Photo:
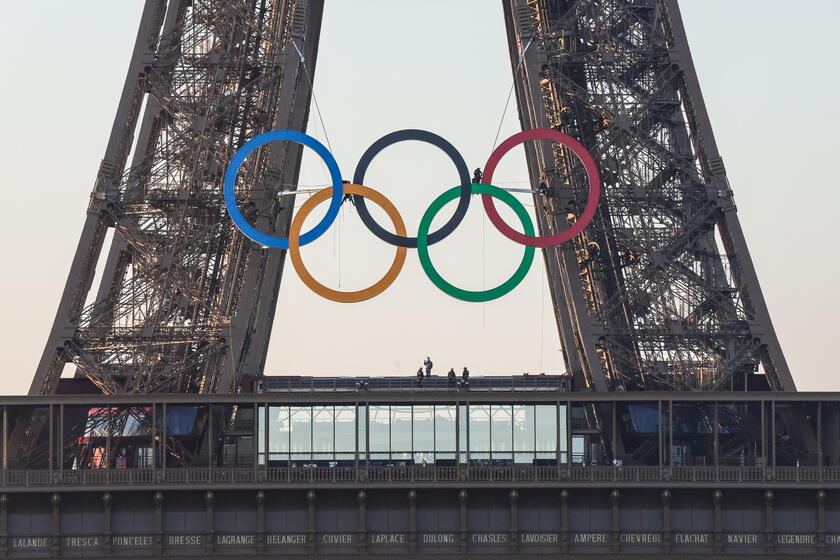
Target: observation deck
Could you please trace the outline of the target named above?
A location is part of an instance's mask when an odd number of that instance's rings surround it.
[[[233,395],[68,395],[2,398],[2,469],[0,473],[0,557],[207,556],[304,558],[311,555],[428,556],[567,554],[569,558],[624,554],[664,558],[680,553],[781,558],[840,555],[840,393],[597,393],[568,391],[569,379],[558,376],[475,377],[465,386],[451,386],[447,377],[433,377],[420,386],[411,378],[262,378],[254,383],[263,392]],[[815,433],[815,455],[798,441],[804,433]],[[804,419],[808,429],[792,432],[790,418]]]

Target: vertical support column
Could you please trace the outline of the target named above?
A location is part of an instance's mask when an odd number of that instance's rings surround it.
[[[8,432],[9,434],[8,425],[8,406],[4,404],[3,409],[2,429],[3,431],[3,446],[2,450],[3,456],[3,482],[5,485],[8,466]]]
[[[314,554],[316,547],[316,518],[315,516],[316,494],[314,490],[309,490],[306,495],[307,507],[307,546],[309,554]]]
[[[713,520],[714,544],[714,549],[716,553],[720,553],[722,549],[722,536],[721,532],[722,520],[722,494],[721,490],[715,490],[713,493],[713,505],[714,509]]]
[[[113,534],[112,529],[112,496],[110,492],[107,492],[102,495],[103,509],[104,541],[103,545],[104,545],[106,555],[110,556],[113,552],[112,537]]]
[[[366,513],[366,503],[367,495],[365,490],[359,490],[356,497],[357,499],[357,544],[356,548],[359,553],[363,554],[367,552]]]
[[[571,401],[566,401],[566,423],[567,455],[568,476],[570,476],[570,471],[573,464],[572,449],[572,410]]]
[[[617,422],[617,402],[611,402],[612,407],[611,430],[612,431],[611,438],[611,443],[613,460],[613,464],[617,465],[616,459],[624,459],[618,457],[618,445]],[[614,475],[615,477],[615,470]]]
[[[205,526],[205,548],[208,554],[213,554],[215,542],[214,503],[215,497],[213,491],[207,491],[204,496],[206,509]]]
[[[107,415],[106,444],[104,457],[106,472],[110,479],[110,469],[114,466],[112,446],[112,432],[114,428],[114,421],[113,417],[115,412],[111,404],[106,405]]]
[[[816,432],[818,452],[817,457],[817,465],[819,468],[819,480],[823,479],[822,467],[823,465],[823,451],[822,428],[822,402],[817,402],[817,423]]]
[[[265,535],[266,531],[265,526],[265,493],[262,489],[256,492],[256,498],[257,514],[256,518],[257,532],[257,546],[258,554],[264,554],[266,545],[265,540]]]
[[[620,519],[619,506],[620,494],[618,489],[613,489],[610,494],[611,502],[611,534],[612,552],[615,554],[619,553],[620,547]]]
[[[3,557],[8,557],[8,552],[9,548],[8,543],[8,508],[9,500],[8,495],[4,493],[5,494],[0,494],[0,551]]]
[[[270,412],[269,405],[266,401],[264,404],[264,413],[262,417],[262,420],[264,424],[263,436],[264,464],[264,480],[268,479],[270,439]],[[289,466],[287,461],[285,467]]]
[[[168,440],[167,423],[167,404],[165,401],[162,405],[162,417],[160,441],[160,450],[162,474],[161,478],[161,482],[166,479],[166,471],[168,459],[167,440]]]
[[[663,544],[663,553],[670,554],[672,547],[673,538],[670,520],[671,510],[670,505],[671,493],[669,489],[664,489],[661,494],[662,506],[662,528],[663,536],[662,540]]]
[[[569,493],[567,489],[562,489],[559,495],[561,503],[561,520],[560,533],[561,552],[568,553],[569,549],[569,524],[568,505]]]
[[[669,467],[673,467],[673,455],[672,457],[673,449],[673,401],[668,401],[668,434],[667,463]]]
[[[771,402],[771,415],[770,419],[771,431],[771,438],[770,442],[771,450],[771,463],[772,467],[776,468],[776,444],[775,407],[775,400]]]
[[[658,424],[657,427],[658,446],[657,444],[658,454],[658,465],[660,469],[660,477],[663,464],[664,448],[663,418],[662,407],[662,402],[660,399],[657,403]]]
[[[157,415],[157,403],[153,402],[152,405],[152,419],[151,442],[151,461],[153,473],[153,480],[157,481],[157,475],[158,459],[159,455],[158,450]]]
[[[518,552],[519,537],[518,526],[518,501],[519,495],[517,489],[513,489],[509,491],[510,511],[510,551],[514,554]]]
[[[53,493],[51,496],[51,505],[52,509],[51,516],[51,529],[52,537],[50,550],[53,557],[58,557],[60,553],[60,506],[61,498],[58,493]]]
[[[766,418],[766,403],[763,401],[761,401],[761,456],[763,460],[763,465],[765,472],[765,479],[766,477],[766,469],[769,464],[767,457],[767,441]]]
[[[50,472],[50,478],[52,483],[55,483],[52,476],[54,457],[54,450],[55,446],[54,435],[54,415],[53,406],[51,403],[48,407],[48,420],[49,424],[48,437],[48,460],[49,464],[48,468]]]
[[[824,490],[820,490],[816,493],[817,511],[817,548],[819,554],[824,554],[826,547],[825,539],[826,535],[825,516],[825,502],[826,494]]]
[[[207,403],[207,417],[208,427],[207,434],[208,466],[209,470],[208,477],[211,483],[213,482],[213,474],[212,470],[214,465],[213,454],[214,456],[214,444],[213,421],[213,407],[212,403]]]
[[[161,491],[156,491],[153,497],[155,509],[155,548],[157,556],[163,556],[163,495]]]
[[[463,489],[458,492],[459,508],[459,553],[466,553],[467,551],[468,514],[467,509],[468,493]]]
[[[416,554],[417,550],[417,530],[416,505],[417,493],[415,489],[410,489],[407,495],[409,510],[409,553],[412,555]]]
[[[59,480],[63,480],[64,460],[64,404],[59,405],[58,431],[57,444],[57,453],[58,455],[57,464],[59,471],[59,475],[63,477]]]
[[[266,473],[260,469],[259,461],[258,457],[259,453],[259,430],[259,408],[258,403],[253,403],[252,408],[252,416],[253,420],[252,427],[251,441],[254,442],[252,446],[252,462],[253,476],[252,480],[258,481],[262,481],[262,475]],[[312,449],[311,436],[310,434],[310,449]],[[237,457],[239,454],[239,449],[237,449]]]
[[[765,551],[768,553],[772,553],[774,549],[774,534],[773,511],[774,494],[773,491],[768,489],[764,494],[765,506]]]
[[[718,404],[716,400],[713,404],[713,465],[717,468],[719,465],[719,417]]]

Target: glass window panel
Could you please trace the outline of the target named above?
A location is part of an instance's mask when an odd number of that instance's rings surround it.
[[[415,462],[431,462],[434,450],[434,417],[432,405],[415,405],[413,408],[413,449]]]
[[[467,444],[468,436],[468,430],[467,426],[468,414],[466,405],[459,405],[458,410],[458,415],[459,435],[458,439],[459,463],[467,463],[467,452],[468,448]]]
[[[372,453],[379,452],[389,453],[390,449],[390,406],[386,405],[371,405],[369,408],[369,428],[370,450]]]
[[[532,452],[526,453],[521,453],[519,452],[514,454],[514,462],[520,464],[533,464],[536,455]]]
[[[491,445],[492,452],[508,452],[512,451],[512,428],[511,405],[494,405],[491,406],[491,434],[492,438]]]
[[[269,435],[269,452],[273,454],[276,453],[282,453],[286,454],[290,451],[289,444],[290,429],[289,406],[270,406],[268,415]]]
[[[304,407],[290,407],[290,445],[293,458],[300,459],[308,458],[311,453],[312,423],[311,420],[311,407],[308,406]]]
[[[572,435],[572,462],[575,463],[580,464],[584,463],[585,457],[585,441],[584,436],[580,435]]]
[[[520,452],[533,452],[535,449],[536,425],[535,418],[535,409],[534,405],[513,405],[512,411],[513,423],[514,450]]]
[[[355,406],[351,405],[335,406],[335,451],[338,453],[346,453],[355,454],[356,442],[355,435],[356,431],[355,422]]]
[[[535,405],[536,427],[536,450],[543,452],[556,452],[557,446],[557,409],[556,405]]]
[[[360,458],[365,459],[367,448],[367,405],[360,405],[357,407],[358,419],[358,447]]]
[[[170,435],[191,435],[196,419],[198,409],[194,407],[169,407],[166,416],[166,424],[167,430]],[[248,413],[250,419],[253,413]]]
[[[558,439],[560,454],[560,461],[564,463],[568,463],[568,446],[567,405],[563,404],[558,406],[559,431],[558,435]]]
[[[138,436],[142,436],[149,435],[144,423],[148,415],[146,410],[138,408],[134,408],[122,412],[121,415],[125,417],[125,424],[123,428],[123,437]]]
[[[265,439],[266,421],[265,420],[266,408],[263,404],[258,407],[258,465],[265,465],[265,455],[266,451],[265,446]],[[211,412],[210,417],[211,423],[213,416]]]
[[[319,459],[332,459],[334,450],[334,406],[314,406],[312,410],[313,412],[313,433],[312,442],[314,458]]]
[[[392,458],[409,459],[412,451],[411,447],[412,437],[411,415],[412,411],[410,405],[391,405],[391,450]]]
[[[435,443],[434,448],[436,453],[447,452],[452,453],[456,451],[456,421],[455,406],[447,405],[437,405],[434,407],[435,419]]]
[[[471,454],[476,453],[485,453],[490,451],[490,405],[469,405],[469,450]]]

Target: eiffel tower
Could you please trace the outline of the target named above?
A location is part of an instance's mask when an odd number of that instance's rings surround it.
[[[255,135],[277,128],[306,130],[323,7],[321,0],[147,0],[110,137],[88,204],[86,219],[57,313],[29,394],[54,394],[67,365],[105,394],[146,393],[235,393],[242,389],[244,377],[262,375],[285,259],[284,250],[266,250],[245,238],[226,215],[222,193],[223,174],[235,150]],[[579,389],[601,391],[795,390],[757,279],[697,79],[676,0],[506,0],[502,3],[522,128],[553,128],[579,139],[595,157],[605,186],[594,222],[570,243],[542,250],[566,366]],[[293,197],[277,197],[279,191],[297,183],[302,146],[275,142],[248,159],[238,175],[238,205],[258,230],[283,237],[290,226]],[[539,233],[547,236],[566,229],[586,200],[589,186],[582,165],[568,149],[545,141],[526,144],[528,169],[533,184],[544,182],[548,188],[534,196]],[[94,268],[103,250],[108,253],[98,286],[94,286]]]

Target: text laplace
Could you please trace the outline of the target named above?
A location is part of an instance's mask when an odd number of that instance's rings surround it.
[[[407,541],[406,534],[402,533],[373,533],[370,537],[370,542],[373,544],[405,544]]]

